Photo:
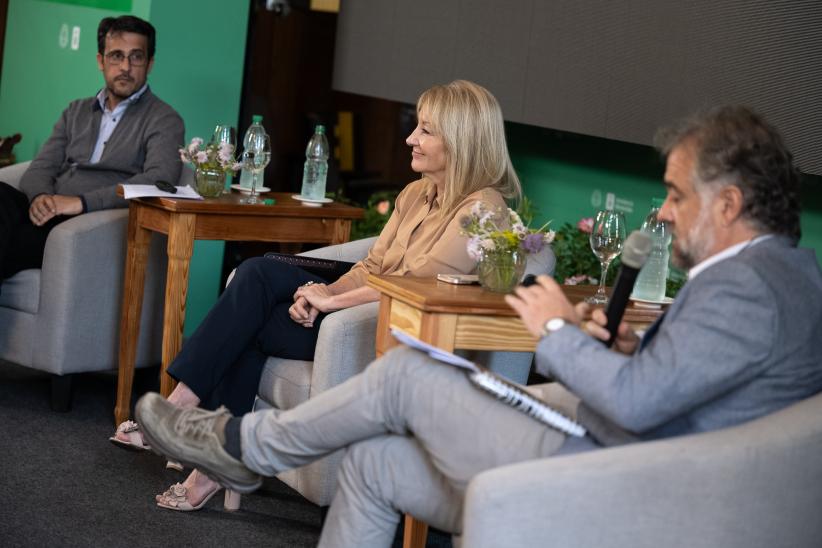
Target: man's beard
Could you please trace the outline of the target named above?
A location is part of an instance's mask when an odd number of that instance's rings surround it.
[[[714,229],[709,207],[700,208],[699,216],[685,237],[674,239],[672,264],[681,269],[688,270],[708,257],[708,250],[713,249],[714,239]],[[703,204],[707,197],[703,196]]]

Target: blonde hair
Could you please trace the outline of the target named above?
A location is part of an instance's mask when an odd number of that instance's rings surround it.
[[[508,152],[501,109],[495,97],[485,88],[475,83],[463,80],[457,80],[447,84],[434,86],[422,93],[417,104],[418,115],[423,109],[433,129],[443,138],[446,154],[445,191],[440,203],[442,212],[450,211],[470,194],[485,188],[495,189],[505,197],[516,202],[521,198],[520,181],[513,168]]]

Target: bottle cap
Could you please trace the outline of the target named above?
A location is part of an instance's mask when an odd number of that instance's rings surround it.
[[[263,116],[261,115],[256,115],[256,114],[252,116],[252,123],[261,123],[263,118]]]
[[[325,126],[321,124],[317,124],[315,127],[315,133],[321,134],[325,134]]]
[[[661,208],[665,200],[664,198],[652,198],[651,202],[652,206],[652,208],[656,209]]]

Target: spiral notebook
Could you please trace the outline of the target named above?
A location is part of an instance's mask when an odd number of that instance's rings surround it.
[[[416,338],[396,328],[392,328],[392,335],[400,342],[408,346],[425,352],[433,359],[465,370],[468,378],[472,384],[484,391],[488,392],[504,403],[561,432],[568,435],[579,437],[585,436],[586,430],[582,425],[553,408],[549,404],[529,393],[521,386],[506,380],[471,361],[423,342]]]

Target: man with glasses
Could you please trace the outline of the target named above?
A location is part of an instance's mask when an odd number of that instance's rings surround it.
[[[177,151],[184,138],[184,124],[176,111],[153,94],[145,81],[153,66],[155,47],[155,29],[151,24],[132,15],[105,19],[99,23],[97,63],[106,85],[95,97],[75,100],[64,110],[51,135],[20,180],[20,190],[0,182],[0,282],[24,269],[41,267],[46,241],[51,228],[70,217],[87,212],[126,206],[126,201],[115,194],[118,183],[151,184],[161,181],[176,183],[180,175],[181,165]]]

